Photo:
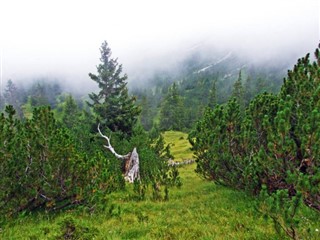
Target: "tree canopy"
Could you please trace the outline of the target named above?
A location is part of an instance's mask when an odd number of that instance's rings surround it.
[[[169,88],[168,92],[163,101],[160,113],[160,128],[163,129],[182,130],[184,126],[184,112],[182,98],[179,94],[178,89],[176,83],[172,83],[174,84]]]
[[[122,75],[122,65],[118,63],[117,59],[111,58],[111,50],[105,40],[101,46],[100,50],[101,54],[100,63],[97,67],[97,74],[89,73],[90,78],[97,83],[100,90],[98,93],[93,93],[89,94],[90,101],[88,103],[97,117],[99,122],[106,127],[113,131],[119,131],[130,135],[140,113],[140,109],[135,104],[135,97],[129,96],[127,86],[127,74]]]

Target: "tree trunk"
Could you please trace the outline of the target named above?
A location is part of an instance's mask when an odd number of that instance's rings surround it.
[[[129,159],[127,160],[125,164],[126,166],[124,176],[125,174],[125,179],[131,183],[132,183],[136,180],[140,180],[139,165],[139,156],[137,152],[136,148],[134,148],[130,155]]]

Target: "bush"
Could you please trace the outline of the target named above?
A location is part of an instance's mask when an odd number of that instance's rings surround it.
[[[297,203],[302,199],[308,206],[320,212],[320,111],[320,51],[316,48],[315,55],[316,62],[310,63],[308,53],[305,58],[299,59],[293,70],[288,72],[288,76],[285,80],[280,93],[276,95],[266,93],[256,96],[250,103],[249,107],[242,114],[236,100],[231,100],[224,106],[217,105],[214,109],[208,109],[189,137],[197,158],[197,172],[206,178],[211,179],[218,183],[240,189],[245,189],[251,193],[258,195],[263,185],[270,196],[269,200],[285,209],[284,215],[272,215],[278,209],[268,208],[269,215],[278,222],[289,237],[297,238],[296,228],[298,223],[294,219],[296,211],[301,205]],[[287,210],[292,212],[287,214]]]
[[[176,168],[168,166],[168,160],[171,156],[169,146],[164,145],[163,137],[160,135],[157,140],[150,139],[147,133],[137,124],[130,139],[124,139],[115,134],[112,138],[112,144],[115,149],[121,149],[122,153],[128,153],[134,148],[136,148],[139,156],[140,180],[134,183],[134,190],[135,196],[131,196],[135,199],[140,200],[144,200],[148,192],[148,188],[151,188],[152,194],[154,200],[165,200],[169,199],[169,188],[176,186],[181,186],[181,183],[178,170]],[[113,159],[116,161],[120,161]]]
[[[92,205],[97,203],[98,199],[101,199],[104,194],[124,187],[124,183],[119,166],[115,162],[107,160],[99,151],[89,158],[86,153],[77,151],[75,147],[75,141],[66,129],[59,127],[54,118],[52,113],[48,107],[42,107],[34,110],[32,119],[23,122],[14,118],[15,110],[9,105],[6,109],[6,115],[1,113],[0,120],[0,213],[3,216],[11,216],[22,211],[30,211],[41,208],[49,210],[56,210],[70,206],[84,203]]]

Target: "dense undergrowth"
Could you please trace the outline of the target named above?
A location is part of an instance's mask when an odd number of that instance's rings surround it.
[[[183,187],[171,189],[169,201],[155,201],[149,193],[143,201],[136,199],[133,185],[126,185],[125,190],[111,193],[105,197],[105,208],[93,213],[80,206],[67,211],[51,213],[41,211],[30,214],[20,214],[18,218],[1,226],[0,239],[286,239],[285,235],[276,233],[271,220],[266,220],[256,210],[257,203],[255,198],[249,196],[242,192],[230,189],[199,178],[194,172],[196,165],[192,164],[179,168],[180,175]],[[164,134],[166,143],[171,142],[172,153],[177,152],[181,155],[174,155],[177,162],[190,157],[190,151],[181,151],[181,146],[189,146],[186,139],[186,134],[172,131]],[[302,227],[302,232],[311,239],[316,239],[320,235],[315,229],[319,228],[316,217],[307,208],[299,213],[300,218],[310,225],[312,234]]]
[[[90,132],[80,139],[76,138],[81,134],[79,129],[75,128],[71,131],[54,118],[53,112],[47,107],[36,108],[31,119],[20,120],[14,116],[15,110],[9,105],[4,113],[0,114],[0,172],[1,176],[0,183],[0,224],[4,223],[9,219],[13,219],[22,214],[27,214],[41,210],[52,212],[80,205],[92,212],[104,207],[105,196],[115,191],[122,191],[125,187],[125,182],[121,172],[122,162],[103,149],[103,143],[98,135]],[[141,128],[137,128],[128,140],[116,134],[113,135],[112,142],[124,153],[128,153],[134,146],[138,148],[140,160],[140,170],[141,180],[135,183],[134,193],[138,199],[144,199],[147,193],[148,188],[152,188],[152,196],[157,199],[169,198],[169,188],[180,184],[179,174],[176,168],[167,166],[164,150],[164,144],[160,137],[152,147],[150,138]],[[84,130],[87,125],[82,125]]]

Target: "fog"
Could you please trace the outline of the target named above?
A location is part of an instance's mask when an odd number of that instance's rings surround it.
[[[142,81],[157,70],[172,68],[191,52],[201,49],[211,53],[211,49],[230,50],[258,62],[279,61],[289,59],[293,61],[309,52],[313,52],[319,42],[319,0],[241,0],[208,1],[202,0],[179,1],[115,0],[66,1],[62,0],[49,1],[39,0],[5,0],[1,2],[0,15],[1,80],[2,86],[9,78],[15,82],[28,81],[38,78],[56,78],[78,90],[86,90],[92,87],[93,83],[88,76],[89,71],[95,73],[95,67],[99,62],[99,47],[103,41],[107,40],[115,58],[122,64],[131,81]]]

